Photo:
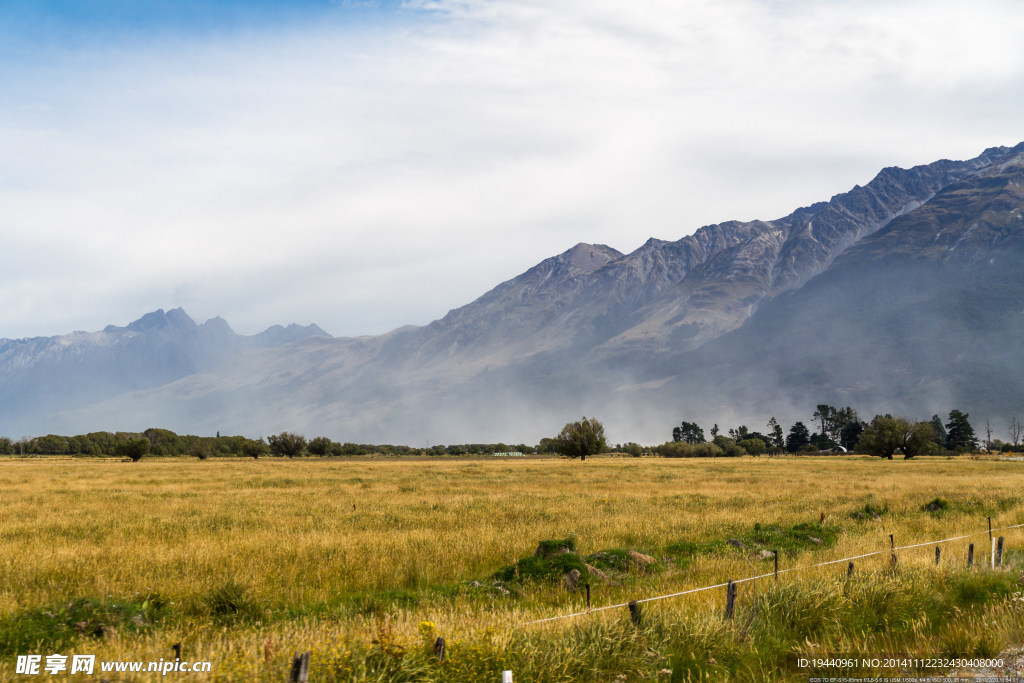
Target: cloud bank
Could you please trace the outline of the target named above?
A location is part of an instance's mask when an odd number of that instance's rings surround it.
[[[47,335],[124,323],[154,308],[182,306],[199,319],[221,314],[240,332],[253,333],[275,323],[315,322],[337,336],[379,333],[403,324],[429,322],[545,258],[584,240],[632,251],[650,236],[674,240],[714,221],[776,217],[868,181],[880,167],[976,156],[984,147],[1024,140],[1024,58],[1015,29],[1024,22],[1024,6],[1014,2],[807,2],[527,1],[424,0],[368,9],[344,3],[277,23],[242,22],[200,31],[194,24],[161,30],[119,27],[60,42],[12,36],[0,58],[0,207],[0,337]]]

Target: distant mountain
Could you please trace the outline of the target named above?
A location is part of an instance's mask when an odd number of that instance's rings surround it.
[[[1024,255],[1024,143],[1012,148],[992,148],[970,161],[941,161],[908,169],[886,168],[866,185],[775,220],[710,225],[672,243],[653,239],[626,256],[608,246],[578,244],[424,327],[405,327],[377,337],[331,338],[309,328],[274,328],[243,343],[218,319],[199,326],[175,322],[184,312],[150,314],[133,325],[141,339],[97,337],[85,355],[50,352],[45,342],[14,355],[0,341],[0,387],[14,379],[34,407],[26,416],[46,414],[55,431],[163,426],[186,431],[264,434],[290,429],[348,440],[418,443],[487,440],[526,441],[554,433],[566,420],[588,414],[604,419],[614,440],[661,440],[681,418],[763,425],[769,416],[806,420],[817,402],[848,403],[862,410],[903,412],[926,417],[953,407],[994,416],[1024,413]],[[104,389],[97,395],[84,390],[95,383]],[[76,388],[68,393],[58,389],[62,381]]]
[[[987,416],[1003,418],[1024,413],[1024,167],[1019,153],[944,188],[927,203],[846,249],[824,272],[804,286],[763,305],[746,325],[693,353],[680,355],[675,361],[688,369],[672,378],[670,395],[682,396],[698,385],[734,399],[738,410],[749,410],[772,395],[795,398],[812,396],[825,402],[855,405],[870,411],[901,411],[922,417],[947,413],[952,406],[963,406],[982,422]],[[647,369],[651,376],[663,376],[663,370]],[[765,392],[759,396],[749,395],[754,386]]]
[[[180,307],[166,312],[161,309],[150,313],[124,327],[110,325],[100,332],[76,332],[62,336],[0,340],[0,431],[9,430],[16,434],[59,429],[61,422],[52,420],[53,414],[138,390],[163,386],[187,376],[206,371],[247,350],[279,347],[285,344],[314,336],[330,337],[316,325],[282,327],[276,326],[252,337],[235,334],[223,319],[217,317],[197,325]]]

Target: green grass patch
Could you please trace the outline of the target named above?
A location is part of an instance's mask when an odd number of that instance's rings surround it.
[[[862,507],[851,512],[849,516],[854,519],[859,520],[872,520],[881,518],[889,513],[889,508],[888,503],[879,505],[868,502]]]
[[[531,582],[535,583],[560,581],[564,575],[574,569],[580,571],[580,581],[585,582],[589,580],[589,573],[585,563],[581,557],[574,553],[564,553],[546,558],[531,556],[522,558],[514,564],[501,568],[493,575],[494,579],[508,583],[518,583]]]
[[[937,497],[922,506],[920,510],[931,513],[934,516],[940,516],[945,512],[950,509],[950,502],[946,499],[942,497]]]
[[[14,613],[0,621],[0,655],[9,656],[45,650],[59,651],[75,641],[113,637],[117,634],[143,633],[159,624],[169,613],[170,602],[158,593],[127,599],[102,599],[80,598],[56,605],[25,610]]]
[[[786,527],[781,525],[756,523],[751,531],[739,538],[748,546],[755,546],[778,551],[782,554],[794,555],[804,551],[833,546],[837,542],[841,529],[837,526],[810,522],[806,522]]]

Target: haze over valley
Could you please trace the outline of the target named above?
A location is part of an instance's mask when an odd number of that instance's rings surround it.
[[[254,336],[238,335],[219,317],[197,325],[182,308],[149,313],[127,326],[46,338],[0,340],[0,433],[19,435],[165,427],[181,433],[237,433],[255,437],[288,429],[350,441],[422,444],[537,440],[582,414],[600,416],[615,441],[661,442],[679,418],[750,423],[802,419],[817,402],[856,406],[867,418],[875,412],[896,412],[923,418],[957,407],[977,416],[1004,417],[1024,410],[1024,179],[1024,143],[988,149],[974,159],[881,170],[870,182],[777,219],[711,224],[675,241],[652,239],[627,255],[607,245],[582,243],[544,261],[428,325],[402,327],[383,335],[334,338],[315,325],[274,327]]]

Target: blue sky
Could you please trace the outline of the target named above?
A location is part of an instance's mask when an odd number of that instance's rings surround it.
[[[403,10],[401,1],[316,0],[198,0],[13,0],[5,3],[2,10],[6,26],[31,39],[43,39],[54,36],[69,37],[98,33],[112,35],[184,32],[199,34],[279,25],[283,23],[307,23],[313,21],[382,21]]]
[[[419,0],[402,3],[312,2],[25,2],[0,4],[0,254],[0,337],[47,335],[128,322],[153,309],[182,306],[199,320],[221,314],[239,331],[252,334],[275,323],[315,322],[336,335],[376,334],[406,323],[424,324],[577,242],[605,243],[627,253],[651,237],[674,240],[712,222],[775,218],[868,181],[883,167],[975,156],[987,147],[1024,141],[1024,59],[1016,31],[1024,22],[1024,4],[1015,1],[849,0],[834,2],[607,0]]]

